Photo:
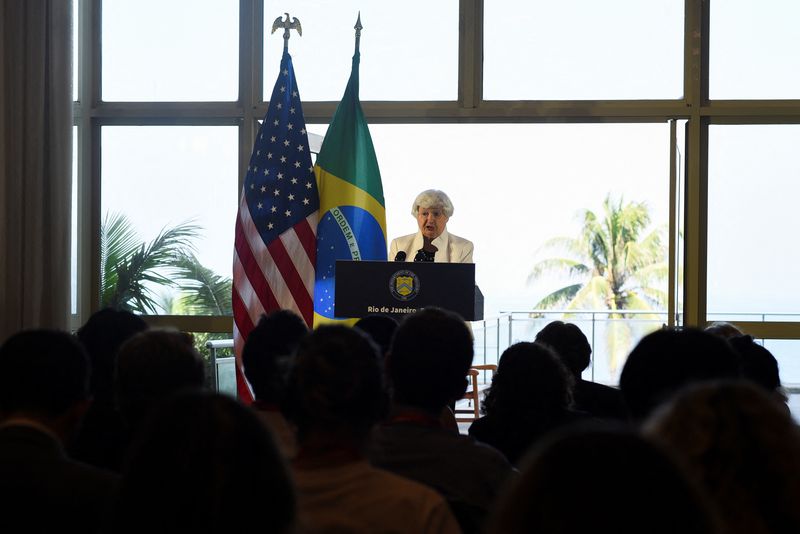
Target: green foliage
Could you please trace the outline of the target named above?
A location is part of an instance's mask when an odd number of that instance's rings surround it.
[[[147,244],[140,241],[129,220],[123,214],[108,214],[101,227],[102,289],[102,304],[139,313],[155,313],[159,311],[177,314],[206,315],[228,315],[232,314],[231,293],[231,279],[223,277],[201,264],[194,253],[194,240],[200,235],[201,227],[189,221],[162,229],[154,240]],[[179,290],[178,296],[154,294],[154,289],[159,287],[173,288]]]
[[[177,268],[178,286],[183,292],[181,304],[186,313],[193,315],[232,315],[232,282],[230,278],[222,277],[210,269],[202,265],[192,252],[179,254],[176,258],[175,264]]]
[[[534,265],[528,280],[533,283],[548,273],[567,274],[574,282],[545,296],[536,304],[536,308],[552,308],[562,306],[570,310],[593,309],[623,310],[628,309],[663,309],[666,304],[665,284],[667,271],[662,229],[658,228],[643,236],[650,222],[650,216],[645,204],[641,202],[624,202],[622,198],[615,200],[609,194],[604,201],[602,217],[589,210],[583,210],[579,214],[582,225],[580,233],[576,238],[560,237],[549,240],[543,247],[544,250],[558,250],[565,255],[541,260]],[[625,314],[614,315],[621,318]]]
[[[623,310],[663,310],[667,303],[666,283],[668,272],[665,249],[663,245],[663,228],[658,228],[644,234],[651,222],[648,210],[644,202],[624,202],[622,198],[614,200],[609,193],[605,199],[601,216],[589,210],[583,210],[578,214],[582,229],[577,237],[557,237],[549,240],[542,247],[543,251],[558,252],[558,256],[540,260],[533,267],[528,279],[529,283],[534,283],[545,275],[553,273],[567,276],[571,283],[544,296],[534,307],[544,309],[563,307],[567,310],[613,310],[609,315],[609,357],[611,370],[615,369],[620,356],[626,352],[630,345],[631,333],[628,321],[621,320],[631,317]]]

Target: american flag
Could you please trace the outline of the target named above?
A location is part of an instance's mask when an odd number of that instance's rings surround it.
[[[284,52],[277,81],[273,90],[266,115],[257,135],[243,187],[235,229],[235,246],[233,268],[234,351],[236,356],[237,383],[240,400],[252,400],[252,394],[241,369],[241,355],[244,342],[261,315],[280,309],[289,309],[299,314],[310,327],[313,322],[313,299],[316,253],[316,234],[319,199],[302,109],[290,55]]]

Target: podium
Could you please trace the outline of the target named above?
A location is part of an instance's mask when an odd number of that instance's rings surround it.
[[[359,261],[337,260],[336,267],[334,316],[338,318],[360,318],[374,313],[398,317],[415,312],[427,306],[435,306],[458,313],[464,320],[473,321],[483,319],[483,296],[475,283],[475,264],[461,263]]]

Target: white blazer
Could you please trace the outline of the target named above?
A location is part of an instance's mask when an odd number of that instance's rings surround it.
[[[433,240],[432,244],[438,249],[434,257],[434,262],[467,263],[473,263],[473,254],[474,246],[472,242],[468,240],[449,233],[445,229],[442,234]],[[422,234],[418,231],[417,233],[396,238],[391,241],[388,261],[394,260],[398,251],[404,251],[406,255],[406,261],[412,261],[418,251],[422,248],[424,243]]]

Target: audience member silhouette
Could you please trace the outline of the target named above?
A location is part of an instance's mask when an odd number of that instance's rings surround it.
[[[119,472],[121,468],[122,458],[126,442],[124,429],[114,394],[114,372],[118,350],[122,343],[137,333],[147,329],[147,325],[142,318],[130,312],[106,308],[93,314],[89,319],[77,332],[78,338],[88,353],[91,365],[91,384],[92,402],[75,439],[70,449],[70,453],[74,458],[96,466]]]
[[[135,435],[144,420],[154,408],[172,395],[185,388],[204,388],[204,363],[202,358],[194,347],[191,335],[176,331],[151,329],[137,334],[124,343],[120,348],[117,360],[116,383],[116,392],[121,414],[129,432],[129,442]]]
[[[387,361],[387,375],[393,384],[393,407],[389,419],[375,429],[370,454],[374,464],[432,487],[448,499],[465,531],[476,531],[501,489],[513,472],[513,468],[500,452],[467,436],[457,434],[441,426],[439,416],[443,408],[463,396],[467,383],[466,377],[473,359],[473,342],[470,330],[461,318],[453,313],[434,308],[427,308],[405,318],[395,333]]]
[[[763,346],[755,342],[752,336],[746,335],[728,337],[728,342],[741,358],[741,373],[743,378],[756,384],[769,394],[783,403],[787,402],[788,398],[781,384],[778,362],[771,352]]]
[[[284,457],[288,459],[293,458],[296,453],[296,446],[294,432],[280,410],[285,398],[286,377],[292,355],[303,338],[308,335],[308,327],[301,317],[289,310],[278,310],[262,317],[256,327],[249,333],[242,352],[242,359],[245,376],[252,387],[255,399],[251,406],[273,435]]]
[[[398,321],[392,317],[385,315],[374,314],[363,317],[357,320],[354,327],[364,332],[378,345],[382,357],[385,357],[389,350],[392,337],[399,325]]]
[[[725,532],[732,534],[786,534],[800,532],[800,445],[800,431],[784,408],[755,385],[741,381],[700,384],[684,391],[646,424],[645,431],[655,439],[671,448],[697,482],[705,489],[722,517]]]
[[[382,357],[385,358],[389,351],[392,337],[399,325],[399,321],[390,316],[375,314],[363,317],[354,324],[354,327],[366,333],[378,346],[381,352]],[[451,430],[456,433],[460,432],[454,411],[454,407],[447,406],[441,411],[439,419],[442,426]],[[389,385],[390,394],[391,392],[391,386]]]
[[[302,524],[309,532],[458,532],[458,525],[441,496],[425,486],[371,466],[366,460],[364,453],[371,427],[384,416],[388,400],[386,394],[377,346],[360,331],[342,326],[321,326],[300,343],[289,375],[286,406],[288,416],[297,426],[299,451],[293,467]]]
[[[620,377],[620,388],[634,421],[640,422],[653,412],[657,406],[666,401],[684,387],[692,383],[710,380],[739,377],[739,357],[726,341],[709,333],[689,328],[676,329],[662,329],[649,334],[640,340],[627,359]]]
[[[296,513],[295,496],[287,469],[269,433],[252,411],[227,396],[203,391],[190,391],[177,394],[162,404],[145,423],[126,463],[116,504],[112,531],[121,533],[166,532],[247,532],[256,527],[265,532],[292,532]]]
[[[116,483],[116,475],[73,460],[66,455],[63,446],[75,431],[89,403],[89,362],[84,350],[74,337],[64,332],[49,330],[29,330],[12,335],[0,348],[0,530],[4,532],[24,531],[29,532],[97,532],[104,522]]]
[[[710,516],[700,493],[666,453],[636,434],[611,427],[601,428],[597,423],[586,428],[574,428],[557,432],[537,445],[522,463],[521,474],[501,500],[493,514],[488,532],[500,534],[546,533],[577,534],[612,532],[618,534],[707,534],[717,532],[715,522]]]
[[[548,347],[537,343],[521,342],[508,347],[502,354],[490,388],[483,403],[484,416],[474,422],[469,429],[469,434],[480,441],[491,445],[503,453],[511,463],[516,465],[532,444],[556,428],[587,418],[588,414],[571,410],[573,377],[555,353]]]
[[[573,405],[574,409],[588,413],[595,417],[600,418],[626,421],[628,416],[621,392],[618,389],[583,379],[582,374],[588,367],[591,361],[591,354],[592,350],[587,338],[577,325],[560,321],[553,321],[544,327],[536,336],[535,341],[550,346],[556,353],[572,374],[575,380],[573,391]]]

